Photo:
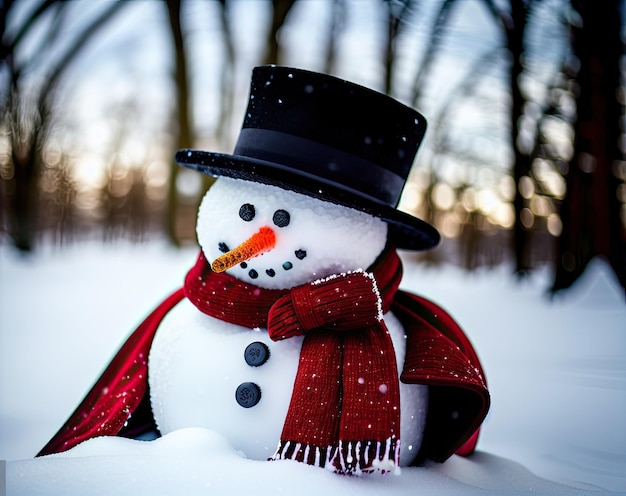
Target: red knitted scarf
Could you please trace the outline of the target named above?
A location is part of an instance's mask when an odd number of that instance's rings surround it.
[[[349,474],[377,471],[393,471],[399,464],[400,420],[399,383],[395,355],[391,339],[382,317],[388,311],[401,279],[403,266],[394,248],[386,250],[368,272],[358,271],[336,275],[286,290],[268,290],[243,282],[225,273],[213,273],[202,252],[185,280],[185,294],[196,307],[208,315],[235,324],[252,328],[267,328],[270,338],[276,341],[298,335],[304,335],[299,364],[291,399],[277,451],[272,459],[291,459]]]

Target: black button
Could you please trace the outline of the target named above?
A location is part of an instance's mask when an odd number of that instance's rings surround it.
[[[237,387],[235,396],[237,403],[241,406],[245,408],[249,408],[254,406],[260,401],[261,395],[261,391],[260,387],[256,384],[251,382],[245,382]]]
[[[256,367],[263,365],[269,358],[270,352],[268,347],[265,343],[261,342],[253,342],[247,346],[244,353],[244,357],[247,364],[251,366]]]

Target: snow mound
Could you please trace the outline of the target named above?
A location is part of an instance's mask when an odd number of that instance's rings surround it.
[[[94,495],[181,494],[188,496],[209,494],[226,495],[251,493],[258,495],[296,494],[300,495],[339,494],[343,496],[368,496],[421,493],[432,495],[483,494],[485,490],[494,491],[498,494],[585,495],[598,493],[557,484],[537,477],[517,463],[485,453],[478,453],[470,459],[455,457],[442,465],[433,463],[420,468],[403,468],[399,475],[355,477],[341,477],[326,470],[290,461],[263,462],[247,460],[233,450],[222,436],[212,430],[196,429],[180,429],[154,441],[139,441],[117,438],[98,438],[87,441],[68,452],[36,459],[9,463],[8,494],[19,496],[90,494]]]

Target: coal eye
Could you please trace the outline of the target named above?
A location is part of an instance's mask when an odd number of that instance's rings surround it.
[[[241,206],[239,211],[239,215],[241,219],[247,222],[251,221],[255,216],[255,209],[254,205],[247,203]]]
[[[290,222],[290,215],[287,211],[280,209],[275,212],[273,216],[273,222],[276,226],[281,228],[287,226]]]

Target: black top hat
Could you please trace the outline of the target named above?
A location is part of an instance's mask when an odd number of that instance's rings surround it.
[[[425,250],[436,245],[440,238],[438,231],[430,224],[396,209],[414,158],[426,130],[426,120],[421,114],[385,95],[335,77],[288,67],[264,66],[253,69],[248,109],[233,155],[193,150],[179,150],[175,159],[179,164],[213,176],[225,176],[273,185],[369,213],[390,223],[390,235],[400,249]]]

